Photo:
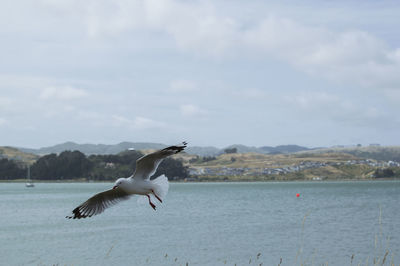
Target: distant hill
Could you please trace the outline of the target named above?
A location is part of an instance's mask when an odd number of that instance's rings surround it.
[[[74,142],[64,142],[66,143],[58,144],[53,146],[36,149],[22,148],[17,148],[23,152],[39,155],[43,155],[53,153],[60,153],[66,150],[78,150],[86,155],[97,154],[103,155],[106,154],[117,154],[125,150],[130,149],[141,150],[160,149],[168,145],[157,143],[145,143],[123,142],[114,145],[98,144],[78,144]],[[247,146],[239,144],[235,144],[222,149],[211,146],[203,147],[189,145],[185,151],[189,154],[203,156],[216,156],[225,153],[224,150],[227,149],[236,148],[238,153],[247,153],[251,152],[253,153],[272,154],[289,153],[310,150],[308,148],[295,145],[283,145],[275,147],[269,147],[265,146],[260,148],[252,146]]]
[[[229,149],[236,148],[237,149],[237,153],[263,153],[261,152],[260,152],[259,148],[252,146],[247,146],[240,144],[233,144],[235,145],[231,145],[223,149],[222,149],[220,153],[225,153],[224,151],[225,149]]]
[[[304,151],[307,153],[345,153],[353,155],[359,158],[367,159],[371,159],[385,161],[395,161],[400,162],[400,146],[367,146],[365,147],[343,147],[323,148],[310,151]]]
[[[209,146],[207,147],[191,146],[190,145],[184,150],[189,154],[203,156],[216,156],[223,153],[223,151],[222,150],[215,147]]]
[[[374,146],[356,147],[358,146],[346,147],[318,148],[311,149],[306,147],[295,145],[282,145],[274,147],[268,146],[255,147],[236,144],[220,149],[212,146],[202,147],[189,145],[186,150],[186,154],[202,156],[217,156],[225,153],[225,149],[237,148],[237,153],[252,153],[267,154],[271,155],[276,154],[307,153],[319,154],[320,153],[344,153],[353,155],[359,158],[371,159],[387,161],[391,160],[400,162],[400,146]],[[39,149],[15,148],[7,147],[8,158],[15,158],[24,157],[21,152],[18,155],[18,150],[24,153],[29,153],[28,157],[30,161],[35,160],[33,156],[34,154],[39,156],[52,153],[60,153],[66,150],[78,150],[87,155],[96,154],[102,155],[107,154],[117,154],[128,149],[143,150],[149,150],[160,149],[168,145],[157,143],[122,142],[114,145],[98,144],[79,144],[72,142],[66,142],[64,143]],[[0,157],[1,159],[1,146],[0,148]],[[7,149],[4,146],[2,149]]]
[[[66,143],[59,144],[52,146],[36,149],[22,148],[18,148],[21,152],[31,153],[39,155],[43,155],[53,153],[57,154],[62,152],[66,150],[78,150],[83,153],[87,155],[96,154],[102,155],[109,154],[117,154],[121,152],[129,149],[142,150],[149,150],[160,149],[165,147],[168,145],[157,143],[145,143],[123,142],[114,145],[100,144],[78,144],[74,142],[64,142]],[[192,146],[188,146],[186,150],[187,153],[202,156],[215,156],[223,153],[223,150],[211,146],[207,147]]]
[[[31,153],[27,153],[15,148],[11,147],[0,147],[0,159],[4,159],[3,158],[11,160],[19,161],[25,164],[33,164],[39,157],[40,156]]]
[[[310,150],[309,148],[301,146],[295,145],[278,145],[280,146],[272,147],[265,146],[258,148],[263,151],[265,151],[262,153],[273,154],[278,154],[282,153],[284,154]]]
[[[142,143],[122,142],[118,144],[113,145],[99,144],[79,144],[72,142],[67,142],[49,147],[44,147],[39,149],[35,149],[19,148],[18,149],[24,152],[27,152],[39,155],[43,155],[53,153],[60,153],[66,150],[77,150],[87,155],[96,154],[102,155],[107,154],[117,154],[123,151],[130,149],[140,150],[149,149],[159,149],[165,147],[166,145],[155,143]]]

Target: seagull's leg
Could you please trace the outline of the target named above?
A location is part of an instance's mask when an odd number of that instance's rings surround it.
[[[155,194],[153,189],[152,192],[157,199],[162,203],[162,199]]]
[[[150,197],[147,193],[146,195],[148,198],[150,206],[155,210],[156,210],[156,206],[151,202]]]

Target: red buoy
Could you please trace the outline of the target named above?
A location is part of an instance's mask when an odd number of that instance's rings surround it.
[[[298,193],[297,192],[296,197],[300,197],[300,193]]]

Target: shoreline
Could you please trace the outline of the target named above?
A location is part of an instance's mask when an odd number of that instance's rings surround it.
[[[257,179],[251,180],[192,180],[188,181],[182,180],[170,180],[169,183],[258,183],[268,183],[277,182],[281,183],[300,182],[320,183],[327,182],[336,182],[340,181],[345,182],[350,182],[355,181],[353,182],[372,181],[400,181],[400,178],[345,178],[343,179],[335,179],[313,180],[300,179],[292,180],[255,180]],[[66,180],[30,180],[31,183],[112,183],[116,180],[109,180],[99,181],[95,180],[91,181],[90,180],[74,179],[70,179]],[[0,180],[0,183],[25,183],[28,181],[25,179],[18,179],[14,180]]]

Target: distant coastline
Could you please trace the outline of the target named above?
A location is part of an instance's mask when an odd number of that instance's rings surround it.
[[[378,178],[380,179],[372,178],[367,179],[363,178],[337,179],[327,179],[318,181],[305,179],[289,180],[272,180],[264,179],[266,180],[252,179],[254,180],[246,179],[229,180],[217,179],[209,179],[187,180],[172,180],[168,182],[173,183],[178,183],[176,184],[185,183],[258,183],[256,182],[264,183],[283,182],[281,183],[300,182],[320,183],[323,182],[353,182],[372,181],[376,182],[385,181],[400,181],[400,177],[395,177],[393,178]],[[76,179],[72,179],[68,180],[32,180],[36,183],[96,183],[113,183],[115,180],[92,181]],[[0,180],[0,183],[20,183],[22,184],[26,182],[26,179],[19,179],[17,180]]]
[[[396,146],[345,146],[326,148],[308,148],[295,145],[282,145],[274,147],[249,147],[242,145],[232,145],[224,149],[217,149],[213,147],[188,147],[187,151],[176,155],[170,160],[164,161],[158,174],[165,173],[171,181],[184,182],[209,182],[300,181],[353,180],[392,180],[400,178],[400,147]],[[70,141],[56,146],[34,150],[36,154],[26,152],[23,148],[0,147],[0,170],[0,179],[22,180],[26,173],[26,167],[30,165],[34,181],[41,180],[48,182],[88,182],[87,180],[106,182],[112,182],[118,177],[130,175],[134,169],[135,160],[151,151],[166,146],[158,143],[139,143],[123,142],[115,145],[89,144],[77,144]],[[103,153],[107,151],[113,154],[91,154],[98,152]],[[45,155],[37,155],[43,152],[53,152]]]

